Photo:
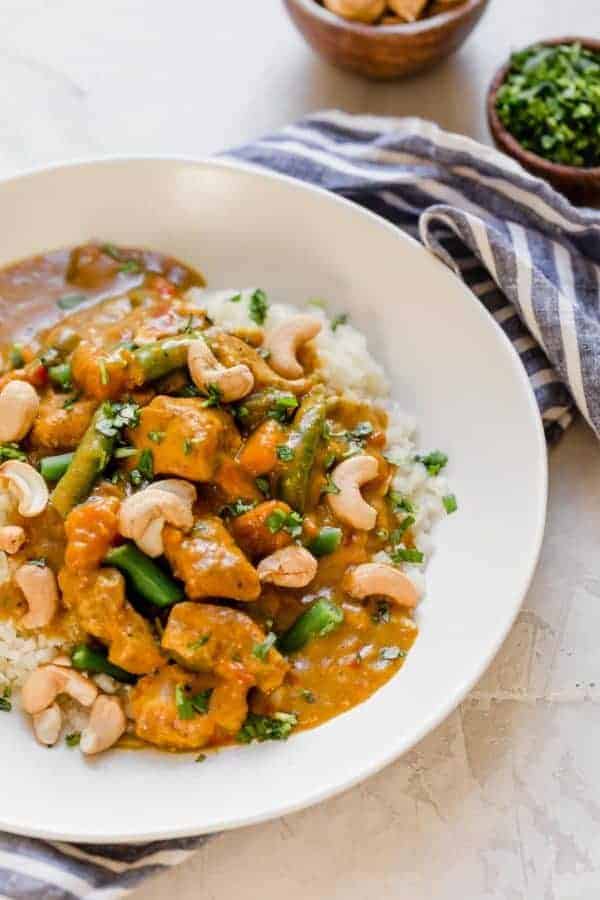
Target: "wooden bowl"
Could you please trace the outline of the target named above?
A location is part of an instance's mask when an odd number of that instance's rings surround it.
[[[283,0],[295,25],[314,50],[335,65],[373,79],[386,80],[407,76],[431,66],[452,53],[464,42],[483,14],[490,0],[467,0],[449,11],[410,23],[398,25],[369,25],[348,21],[330,12],[315,0]]]
[[[491,133],[497,147],[517,160],[522,166],[533,174],[546,180],[576,205],[596,206],[600,204],[600,167],[588,168],[573,167],[552,162],[524,148],[519,142],[505,127],[501,121],[496,110],[496,99],[498,91],[506,79],[510,66],[510,61],[500,68],[494,77],[488,92],[487,103],[488,120]],[[538,42],[530,46],[544,45],[551,46],[578,42],[589,50],[600,51],[600,40],[575,37],[564,37]]]

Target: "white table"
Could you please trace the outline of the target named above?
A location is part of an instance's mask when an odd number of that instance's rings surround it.
[[[590,432],[579,422],[552,454],[548,528],[539,569],[519,619],[492,668],[458,711],[408,755],[375,778],[336,799],[292,817],[214,838],[190,863],[149,883],[133,895],[138,900],[230,900],[389,900],[596,900],[600,895],[600,569],[597,546],[600,533],[600,449]],[[509,49],[547,35],[600,35],[600,2],[590,0],[494,0],[485,19],[459,55],[419,79],[391,85],[373,85],[332,69],[312,56],[288,22],[278,0],[195,0],[103,0],[2,0],[0,14],[0,175],[39,163],[111,152],[146,152],[202,155],[243,141],[316,108],[339,106],[350,111],[431,117],[448,128],[488,140],[483,111],[484,88]]]

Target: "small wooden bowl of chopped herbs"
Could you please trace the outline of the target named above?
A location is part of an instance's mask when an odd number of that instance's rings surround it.
[[[487,104],[489,125],[496,145],[535,175],[545,179],[577,205],[600,205],[600,41],[586,38],[565,37],[545,41],[513,54],[510,61],[498,71],[490,87]]]

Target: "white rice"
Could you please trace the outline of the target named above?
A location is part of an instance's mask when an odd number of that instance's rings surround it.
[[[29,634],[18,629],[18,626],[8,621],[0,621],[0,696],[7,688],[14,689],[21,685],[28,674],[40,665],[49,662],[63,650],[65,642],[61,639]]]

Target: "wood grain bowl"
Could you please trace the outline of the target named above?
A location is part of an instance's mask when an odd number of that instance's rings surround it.
[[[485,11],[490,0],[469,0],[446,12],[410,23],[398,25],[367,25],[348,21],[328,11],[315,0],[284,0],[284,4],[295,25],[312,48],[320,55],[335,65],[372,79],[387,80],[404,77],[428,68],[454,52],[467,38]]]
[[[489,127],[496,146],[515,159],[527,170],[536,176],[544,179],[576,205],[596,206],[600,205],[600,167],[588,168],[573,167],[552,162],[525,149],[520,143],[503,125],[496,110],[496,100],[498,92],[505,80],[510,68],[510,60],[496,72],[489,89],[487,99],[487,111]],[[547,46],[555,46],[559,44],[578,43],[594,52],[600,52],[600,40],[577,37],[563,37],[537,42]]]

